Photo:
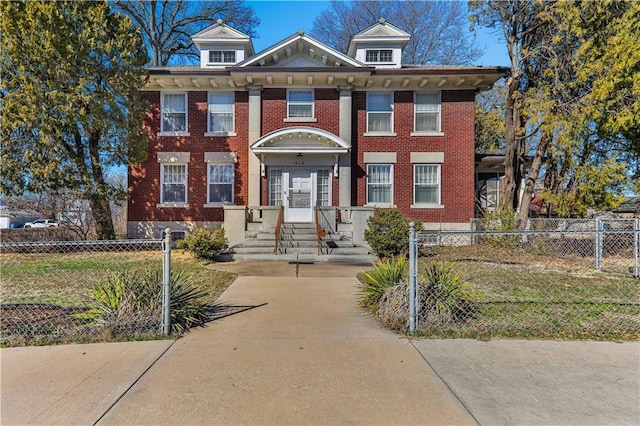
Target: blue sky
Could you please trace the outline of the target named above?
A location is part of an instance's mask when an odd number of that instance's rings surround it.
[[[309,0],[305,1],[280,1],[259,0],[255,1],[247,1],[247,4],[253,7],[261,22],[255,31],[259,37],[253,39],[254,49],[258,52],[290,36],[300,29],[310,32],[314,18],[324,10],[330,8],[330,2]],[[476,38],[479,45],[486,52],[477,62],[470,65],[501,66],[508,66],[508,56],[504,44],[497,35],[488,30],[479,30]]]

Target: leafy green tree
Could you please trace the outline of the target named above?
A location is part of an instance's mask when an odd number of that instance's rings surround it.
[[[152,66],[166,66],[173,62],[186,63],[190,61],[199,61],[199,53],[192,42],[191,36],[220,19],[237,29],[251,36],[255,36],[254,28],[258,26],[259,20],[254,14],[254,10],[241,0],[204,1],[162,0],[115,0],[115,6],[128,15],[140,29],[148,48]]]
[[[147,76],[144,68],[147,58],[140,32],[133,26],[129,18],[113,13],[106,1],[94,2],[17,1],[0,3],[1,28],[0,61],[2,68],[1,96],[2,124],[0,129],[2,173],[0,179],[0,191],[10,195],[18,195],[29,192],[73,190],[89,201],[99,239],[115,238],[109,200],[126,198],[126,192],[107,180],[108,168],[144,159],[147,136],[142,123],[148,107],[139,94]]]
[[[475,147],[476,153],[489,154],[504,154],[505,146],[505,116],[506,92],[506,85],[502,83],[498,83],[490,90],[481,92],[476,98],[475,117]]]
[[[464,3],[438,0],[430,1],[378,1],[366,0],[349,2],[343,1],[332,1],[330,7],[314,19],[311,34],[319,40],[341,51],[346,52],[351,36],[372,25],[382,18],[413,36],[403,51],[403,62],[411,64],[429,64],[433,65],[454,64],[469,64],[479,58],[481,54],[468,30],[467,12]]]

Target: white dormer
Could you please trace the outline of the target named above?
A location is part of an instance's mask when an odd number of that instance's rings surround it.
[[[253,44],[249,36],[225,24],[220,18],[217,23],[207,28],[192,36],[192,40],[200,52],[201,62],[201,68],[214,69],[232,66],[243,61],[254,54]]]
[[[382,18],[377,23],[352,36],[348,48],[347,54],[362,63],[377,68],[401,68],[402,51],[410,39],[410,34],[390,24]]]

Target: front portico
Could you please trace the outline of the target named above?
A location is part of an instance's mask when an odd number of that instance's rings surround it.
[[[310,127],[296,126],[276,130],[261,137],[250,146],[252,153],[256,155],[260,162],[260,174],[265,187],[259,192],[267,194],[266,206],[284,206],[284,222],[314,222],[313,208],[317,206],[331,206],[334,194],[333,180],[338,179],[341,184],[334,186],[339,192],[337,199],[351,200],[350,173],[341,173],[341,164],[345,164],[350,158],[350,144],[343,139],[325,130]]]

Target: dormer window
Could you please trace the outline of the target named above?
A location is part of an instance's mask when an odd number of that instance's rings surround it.
[[[236,64],[236,50],[209,50],[209,63],[222,64]]]
[[[389,63],[393,61],[392,49],[366,49],[366,57],[365,61],[369,63]]]

